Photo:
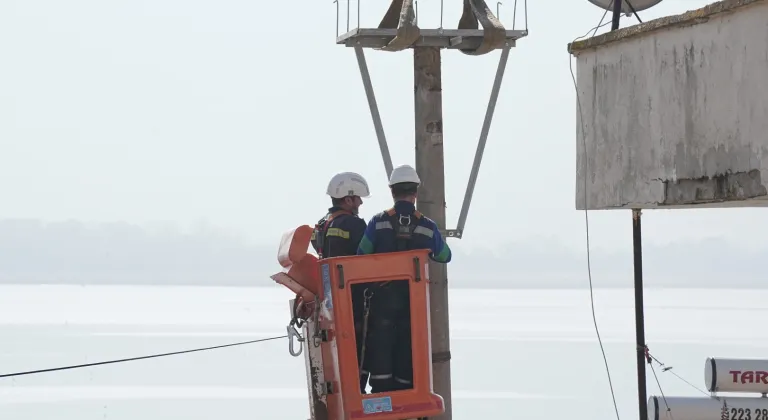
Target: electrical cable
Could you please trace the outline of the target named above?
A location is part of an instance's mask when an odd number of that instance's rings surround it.
[[[711,395],[676,373],[672,370],[673,366],[667,366],[656,357],[650,353],[649,349],[646,347],[641,351],[644,351],[647,362],[650,367],[660,392],[663,402],[666,407],[666,411],[670,420],[674,420],[672,409],[668,403],[664,392],[661,386],[659,379],[652,362],[656,362],[661,368],[662,373],[667,372],[671,373],[680,380],[699,392],[708,397],[720,400],[718,396]],[[723,401],[724,405],[725,401]]]
[[[141,360],[155,358],[205,351],[230,347],[239,346],[269,341],[283,338],[287,338],[287,335],[273,337],[234,343],[209,347],[192,349],[180,351],[144,356],[120,359],[91,363],[43,369],[28,371],[5,374],[0,374],[0,379],[5,378],[22,376],[34,374],[82,368]]]
[[[694,385],[689,381],[682,377],[672,370],[673,368],[672,366],[668,366],[663,363],[659,359],[649,352],[648,348],[646,346],[645,350],[646,358],[650,359],[649,364],[653,364],[650,362],[655,362],[662,368],[662,372],[669,372],[680,380],[685,383],[693,389],[699,392],[708,397],[713,397],[711,394]]]
[[[671,409],[668,403],[664,392],[661,385],[660,381],[653,365],[651,357],[646,348],[646,359],[659,389],[660,394],[666,407],[666,410],[670,419],[670,420],[674,420]]]
[[[587,266],[587,271],[589,283],[590,303],[593,322],[595,331],[601,351],[605,367],[610,389],[617,420],[620,420],[619,412],[614,390],[609,366],[600,333],[597,321],[594,302],[593,280],[592,279],[589,223],[588,208],[588,197],[587,186],[588,162],[586,158],[586,133],[581,104],[577,83],[573,69],[572,58],[569,52],[569,66],[576,94],[580,123],[582,134],[582,145],[584,152],[584,162],[585,166],[584,179],[584,206],[586,242]],[[609,9],[606,10],[597,26],[591,29],[585,34],[573,40],[574,42],[587,37],[592,31],[594,36],[601,27],[611,23],[611,21],[603,23]]]

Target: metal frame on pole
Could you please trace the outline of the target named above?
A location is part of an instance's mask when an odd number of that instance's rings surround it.
[[[374,92],[371,79],[363,49],[360,45],[356,45],[354,49],[366,96],[374,126],[379,146],[387,176],[391,174],[393,167],[392,161],[384,131],[382,122]]]
[[[472,198],[484,152],[497,101],[511,48],[506,43],[502,50],[492,88],[475,154],[466,189],[456,229],[447,231],[447,236],[452,237],[461,238],[462,237]]]
[[[463,234],[480,168],[502,82],[505,72],[511,47],[508,42],[502,49],[487,107],[467,185],[456,229],[444,229],[443,232],[447,237],[461,239]],[[387,176],[392,172],[393,165],[384,130],[364,52],[361,46],[355,44],[354,48],[369,108]]]

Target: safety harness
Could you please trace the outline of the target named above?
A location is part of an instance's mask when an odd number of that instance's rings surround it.
[[[385,213],[385,217],[392,225],[395,235],[397,251],[405,251],[410,250],[410,244],[414,231],[418,225],[418,223],[412,223],[412,215],[417,221],[422,218],[422,214],[418,211],[414,211],[411,215],[398,214],[394,208],[390,208]]]
[[[318,221],[313,231],[311,239],[314,240],[317,248],[317,252],[320,259],[324,258],[325,244],[327,236],[335,236],[347,239],[349,238],[349,232],[343,230],[338,228],[328,228],[332,220],[343,214],[352,215],[352,213],[346,210],[341,209],[327,215]]]

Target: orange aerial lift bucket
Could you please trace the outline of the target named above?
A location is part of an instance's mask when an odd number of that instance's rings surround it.
[[[318,259],[313,255],[307,253],[313,229],[306,224],[283,234],[278,252],[278,261],[283,268],[282,271],[271,276],[274,281],[285,286],[296,294],[296,301],[295,308],[298,313],[293,315],[306,320],[310,315],[307,311],[319,295],[320,283],[317,263]]]
[[[284,270],[271,278],[294,291],[303,304],[294,304],[292,317],[306,319],[303,341],[311,337],[306,358],[307,372],[312,420],[350,420],[355,419],[400,420],[417,419],[442,414],[444,410],[443,398],[433,392],[429,307],[428,249],[361,256],[334,257],[320,260],[305,253],[309,246],[308,225],[284,234],[278,258]],[[352,292],[381,282],[390,282],[408,290],[410,312],[412,365],[413,381],[410,389],[372,394],[361,394],[359,382],[360,373],[355,330],[355,317],[352,304]],[[375,348],[367,347],[365,354],[376,352]],[[377,310],[374,304],[370,311]]]

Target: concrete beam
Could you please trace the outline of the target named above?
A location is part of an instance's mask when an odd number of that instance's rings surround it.
[[[577,57],[577,164],[576,209],[725,207],[768,207],[768,24],[768,0],[725,0],[686,14],[659,19],[569,45],[569,51]]]

